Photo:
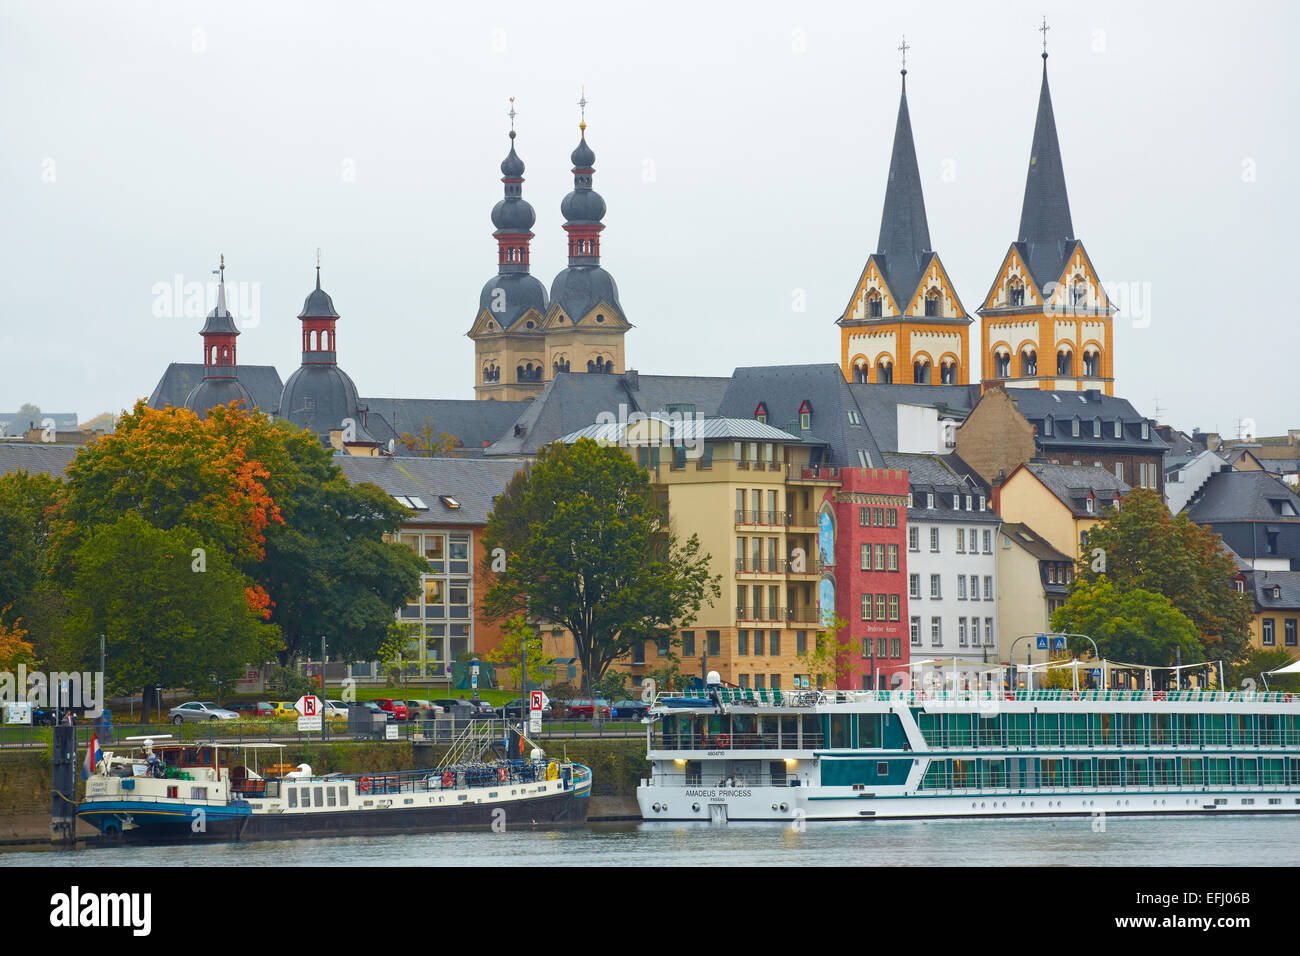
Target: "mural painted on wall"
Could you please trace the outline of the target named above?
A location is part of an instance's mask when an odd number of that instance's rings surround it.
[[[834,579],[828,576],[823,576],[819,584],[819,601],[823,626],[829,627],[833,626],[836,612],[835,595],[835,584]]]
[[[834,565],[835,543],[835,535],[833,518],[830,509],[824,509],[819,514],[818,523],[819,529],[818,542],[821,565],[828,567]]]

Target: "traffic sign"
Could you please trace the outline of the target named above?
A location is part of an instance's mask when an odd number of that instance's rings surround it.
[[[1053,648],[1064,649],[1066,645],[1066,639],[1063,637],[1054,637],[1052,640]]]
[[[529,727],[529,733],[534,734],[540,733],[542,729],[542,714],[540,710],[530,710]]]
[[[1040,636],[1036,638],[1037,649],[1042,650],[1048,650],[1048,638],[1045,636]]]
[[[539,690],[530,691],[530,710],[534,712],[540,712],[543,708],[543,692]]]
[[[303,695],[295,702],[295,707],[301,717],[317,717],[321,715],[320,699],[313,695]]]

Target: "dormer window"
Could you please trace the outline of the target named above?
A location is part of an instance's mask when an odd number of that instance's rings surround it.
[[[1150,431],[1149,424],[1146,420],[1141,423],[1141,436],[1142,440],[1149,440],[1150,436]]]
[[[1102,431],[1101,419],[1095,419],[1093,423],[1093,438],[1100,438]]]
[[[935,502],[933,493],[926,493],[926,509],[933,509],[935,506]]]
[[[1044,435],[1051,438],[1054,434],[1054,418],[1049,414],[1044,421]]]
[[[971,495],[965,495],[965,510],[969,511],[973,510],[973,499]]]
[[[1080,433],[1080,422],[1077,417],[1071,420],[1071,437],[1079,437]]]
[[[1113,499],[1112,506],[1114,511],[1118,512],[1120,509],[1120,500],[1118,496]]]
[[[982,512],[986,510],[986,496],[979,496],[979,510]]]
[[[1090,493],[1086,499],[1085,505],[1087,513],[1091,514],[1094,513],[1094,496]]]
[[[1280,599],[1281,596],[1280,591],[1280,585],[1274,585],[1272,589],[1272,597],[1275,599]]]
[[[766,423],[768,419],[768,409],[764,402],[760,402],[757,406],[754,412],[754,416],[756,420],[762,423]]]
[[[1116,440],[1122,438],[1122,420],[1116,419],[1113,424],[1113,436]]]
[[[811,417],[813,409],[809,401],[805,400],[801,404],[798,411],[800,418],[800,426],[801,430],[809,430],[811,427]]]
[[[441,495],[440,500],[444,506],[452,510],[458,510],[461,506],[457,499],[448,495]]]
[[[952,497],[952,506],[954,510],[960,510],[961,506],[961,495],[954,493]]]

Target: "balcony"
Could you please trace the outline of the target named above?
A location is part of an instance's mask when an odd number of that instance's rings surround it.
[[[752,609],[742,605],[736,607],[736,615],[737,621],[749,622],[772,623],[778,624],[786,620],[786,608],[761,607]]]
[[[740,573],[759,574],[819,574],[822,567],[821,562],[815,557],[807,558],[804,563],[804,568],[798,571],[792,570],[793,564],[791,560],[783,558],[774,559],[762,558],[756,561],[738,557],[735,561],[735,570]]]
[[[756,525],[778,527],[784,526],[786,522],[786,515],[779,511],[762,509],[756,510],[747,510],[737,509],[735,513],[735,525]]]
[[[787,512],[783,517],[785,525],[792,528],[801,528],[814,529],[818,528],[818,515],[814,512]]]

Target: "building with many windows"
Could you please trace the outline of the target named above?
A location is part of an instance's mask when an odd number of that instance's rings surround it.
[[[1190,520],[1222,536],[1224,543],[1256,570],[1279,571],[1300,571],[1300,496],[1285,483],[1265,471],[1236,471],[1224,465],[1222,470],[1210,475],[1183,510]]]
[[[994,506],[1005,522],[1029,525],[1054,548],[1076,560],[1088,554],[1088,532],[1109,512],[1120,507],[1122,497],[1129,492],[1130,487],[1104,468],[1031,463],[1016,468],[1003,484],[993,489]]]
[[[998,662],[998,562],[995,544],[1001,520],[993,510],[987,488],[957,456],[885,454],[886,463],[892,468],[906,469],[908,476],[907,542],[908,628],[911,659],[955,660],[959,671],[969,674],[980,670],[979,665]]]
[[[420,593],[397,612],[397,621],[410,625],[408,676],[414,679],[439,680],[448,678],[450,665],[466,652],[483,656],[499,644],[502,634],[500,624],[486,620],[482,610],[483,589],[479,586],[485,555],[481,538],[492,504],[525,463],[517,459],[480,459],[340,456],[335,459],[350,483],[373,482],[409,510],[395,538],[428,560],[428,569],[422,576]]]
[[[1236,579],[1237,590],[1251,592],[1254,608],[1250,626],[1252,647],[1265,650],[1284,649],[1295,659],[1300,658],[1300,572],[1257,570],[1240,572]]]

